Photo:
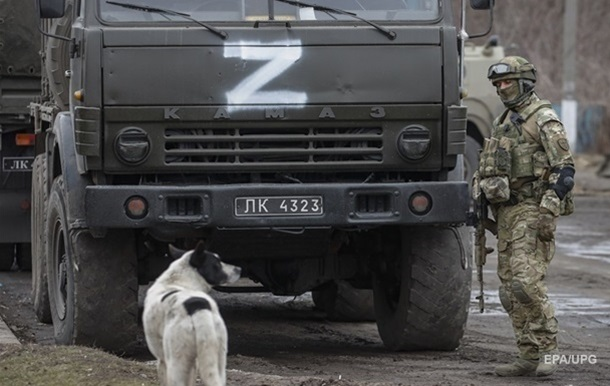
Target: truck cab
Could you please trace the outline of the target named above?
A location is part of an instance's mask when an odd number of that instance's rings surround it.
[[[326,294],[332,283],[347,283],[351,288],[372,291],[375,318],[383,343],[392,350],[455,349],[464,332],[470,295],[470,236],[465,224],[470,202],[462,167],[466,141],[466,109],[460,101],[460,38],[449,0],[359,0],[319,0],[315,2],[284,0],[168,1],[80,1],[38,0],[47,35],[44,48],[50,97],[31,109],[37,123],[37,139],[46,149],[37,155],[46,168],[45,228],[35,230],[47,236],[44,260],[47,267],[49,305],[58,343],[97,344],[111,350],[125,350],[131,344],[137,323],[137,286],[153,280],[168,263],[166,249],[169,242],[187,248],[203,238],[208,248],[242,269],[244,276],[276,295],[298,295],[310,291]],[[330,293],[331,307],[340,301]],[[121,334],[108,334],[121,326]]]

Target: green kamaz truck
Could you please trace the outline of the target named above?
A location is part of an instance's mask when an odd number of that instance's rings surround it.
[[[374,315],[382,341],[391,350],[452,350],[458,346],[466,324],[471,292],[471,236],[465,224],[471,204],[462,166],[466,140],[466,109],[461,102],[461,72],[464,34],[455,25],[451,0],[318,0],[314,2],[286,0],[37,0],[42,20],[44,79],[43,102],[30,105],[36,125],[36,155],[33,174],[34,218],[45,218],[33,226],[33,272],[35,308],[40,320],[52,320],[57,343],[94,345],[115,351],[129,350],[138,337],[138,285],[151,282],[167,265],[166,248],[170,242],[187,249],[201,238],[225,260],[242,267],[243,275],[275,295],[298,295],[312,290],[331,309],[351,300],[337,295],[337,283],[348,290],[373,290]],[[490,1],[471,0],[471,7],[490,9]]]
[[[1,163],[0,172],[0,271],[10,270],[16,259],[19,269],[28,270],[31,265],[30,242],[30,228],[31,204],[30,197],[32,164],[34,159],[34,125],[29,113],[28,104],[40,97],[41,82],[40,36],[36,28],[36,16],[33,2],[1,1],[0,6],[0,159]]]

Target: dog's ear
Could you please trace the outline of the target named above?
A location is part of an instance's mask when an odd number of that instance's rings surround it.
[[[168,252],[170,257],[174,260],[176,260],[186,253],[186,251],[178,248],[171,244],[169,244],[168,247]]]
[[[213,286],[221,284],[227,281],[227,275],[223,269],[221,260],[218,254],[208,251],[204,249],[204,243],[199,243],[193,252],[190,257],[189,264],[196,269],[199,274],[203,277],[208,284]]]
[[[205,244],[203,241],[199,241],[195,248],[195,249],[192,254],[190,260],[190,264],[195,267],[199,267],[203,266],[205,260],[209,252],[205,251]]]

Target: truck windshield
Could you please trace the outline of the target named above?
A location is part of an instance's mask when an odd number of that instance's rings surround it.
[[[252,21],[269,20],[271,14],[275,20],[298,21],[344,21],[349,22],[358,21],[348,14],[352,13],[363,19],[379,21],[425,21],[434,20],[439,17],[439,7],[438,0],[308,0],[304,2],[321,7],[296,6],[279,1],[259,0],[180,0],[176,1],[158,0],[128,0],[124,2],[143,6],[170,9],[177,13],[184,13],[199,21]],[[101,18],[106,21],[113,22],[168,22],[185,21],[181,16],[164,13],[144,12],[110,3],[105,0],[99,0]],[[339,9],[347,13],[342,14],[323,11],[324,7]],[[123,0],[116,0],[118,4]]]

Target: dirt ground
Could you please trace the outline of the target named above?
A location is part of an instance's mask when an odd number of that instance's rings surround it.
[[[474,286],[467,330],[460,348],[451,352],[388,352],[378,336],[375,323],[341,323],[328,321],[322,312],[315,310],[309,294],[296,297],[277,297],[267,294],[236,294],[214,293],[229,329],[228,385],[294,386],[449,385],[610,385],[610,225],[610,192],[594,187],[601,183],[610,186],[610,181],[595,181],[592,175],[590,182],[579,184],[575,215],[559,220],[557,251],[548,273],[548,285],[551,298],[555,304],[560,325],[560,351],[573,362],[585,355],[587,360],[562,365],[556,374],[546,379],[502,379],[493,374],[494,365],[512,360],[516,354],[514,338],[508,318],[503,312],[498,299],[495,255],[490,256],[485,269],[486,293],[486,311],[480,315],[476,303]],[[130,358],[118,358],[100,351],[81,347],[57,347],[53,345],[52,327],[35,322],[29,291],[31,283],[28,272],[0,273],[0,314],[24,346],[0,346],[0,385],[148,385],[157,383],[154,364],[144,345],[140,354]]]

